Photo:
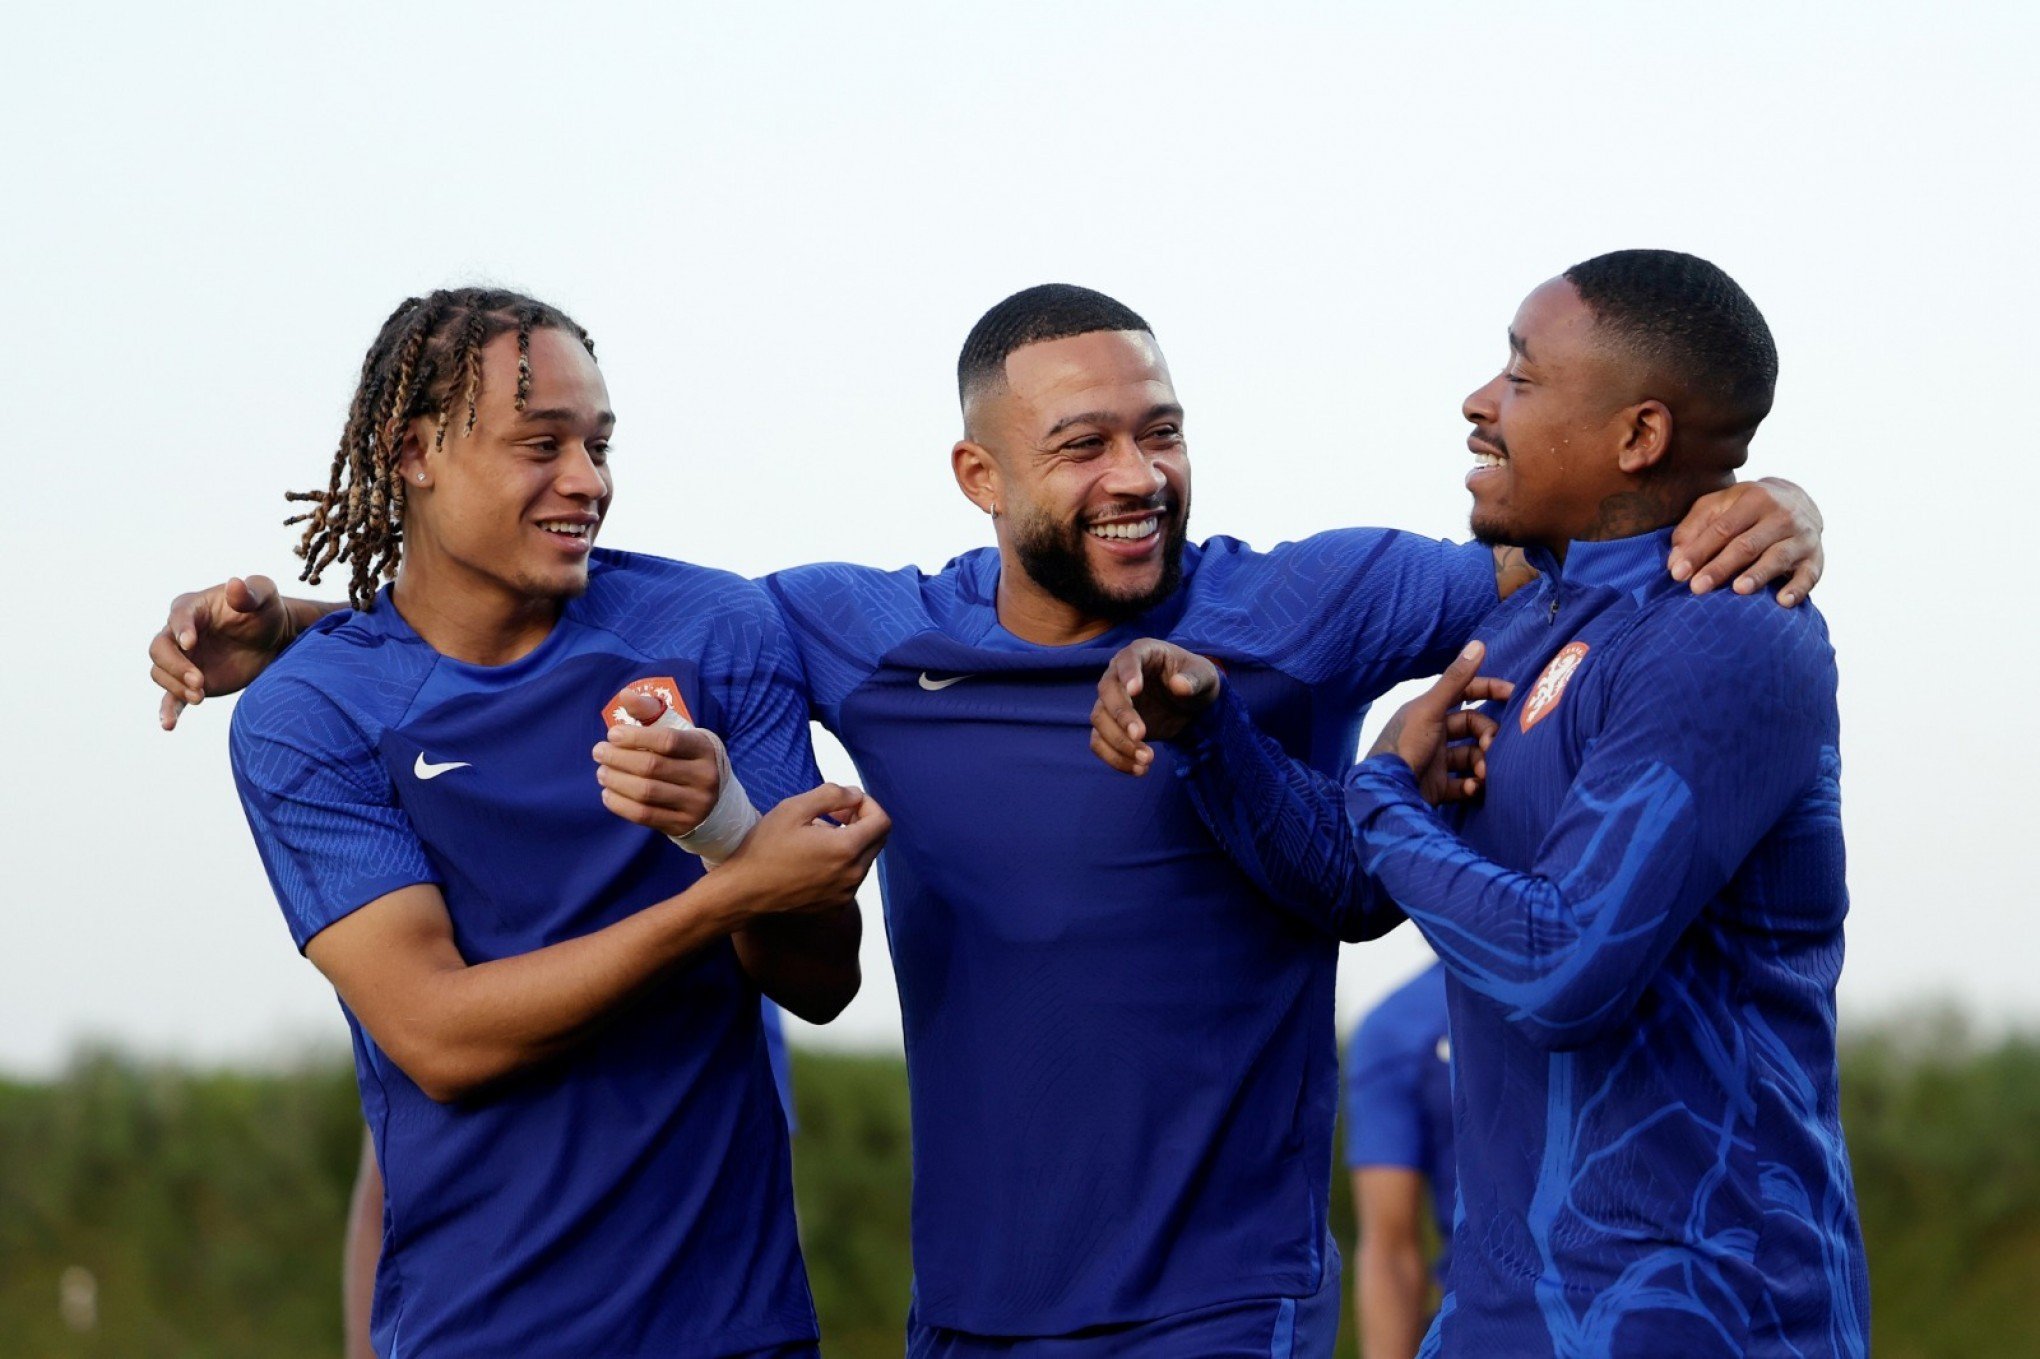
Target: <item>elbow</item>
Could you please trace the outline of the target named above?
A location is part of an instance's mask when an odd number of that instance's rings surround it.
[[[805,988],[797,995],[771,997],[783,1010],[810,1024],[825,1025],[840,1015],[861,988],[861,968],[854,959],[825,982]]]
[[[404,1067],[405,1073],[427,1098],[440,1105],[457,1104],[483,1089],[492,1078],[475,1072],[458,1063],[440,1062],[423,1062]]]
[[[1375,905],[1342,913],[1336,923],[1338,936],[1342,941],[1352,943],[1368,942],[1384,937],[1408,918],[1392,904]]]
[[[384,1045],[384,1053],[427,1098],[440,1105],[456,1104],[482,1091],[508,1072],[501,1064],[490,1061],[484,1053],[455,1046],[409,1037],[393,1045]]]

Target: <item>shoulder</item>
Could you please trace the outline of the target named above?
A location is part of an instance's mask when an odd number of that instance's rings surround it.
[[[1640,609],[1622,639],[1621,678],[1667,688],[1702,687],[1724,696],[1740,691],[1749,698],[1773,701],[1786,692],[1800,697],[1824,692],[1831,701],[1836,685],[1835,657],[1824,618],[1810,601],[1789,609],[1779,606],[1768,590],[1745,596],[1721,589],[1699,597],[1681,587],[1665,588]]]
[[[757,583],[733,572],[642,553],[597,549],[581,616],[584,622],[622,632],[646,629],[661,631],[724,617],[767,616],[773,611],[770,599]]]
[[[999,567],[997,550],[989,547],[968,551],[950,560],[939,572],[929,574],[913,566],[885,569],[844,562],[818,563],[789,568],[762,578],[775,598],[806,609],[848,605],[868,605],[883,608],[910,608],[924,612],[940,608],[948,601],[981,602],[995,598]]]
[[[303,636],[237,699],[229,725],[229,756],[239,778],[259,786],[304,778],[315,768],[354,770],[374,767],[381,734],[399,721],[431,668],[431,653],[345,615]]]
[[[973,616],[984,622],[995,606],[999,568],[997,549],[981,548],[959,555],[933,575],[911,566],[888,570],[841,562],[806,565],[767,575],[763,583],[799,640],[822,640],[835,646],[876,656],[908,635],[930,628],[969,632]]]
[[[1260,551],[1232,537],[1216,536],[1202,543],[1198,572],[1214,571],[1221,577],[1233,575],[1268,575],[1301,571],[1356,576],[1378,569],[1441,570],[1466,557],[1469,546],[1392,528],[1354,527],[1329,530]],[[1491,550],[1477,547],[1476,556],[1492,565]]]
[[[330,615],[309,629],[260,675],[236,701],[231,729],[260,731],[303,714],[332,714],[369,727],[395,721],[436,663],[436,655],[414,637],[405,636],[387,626],[389,618],[380,611],[394,608],[385,597],[374,612],[348,611]]]
[[[1442,982],[1435,969],[1428,969],[1387,996],[1363,1020],[1353,1040],[1356,1062],[1379,1061],[1431,1050],[1446,1024]]]

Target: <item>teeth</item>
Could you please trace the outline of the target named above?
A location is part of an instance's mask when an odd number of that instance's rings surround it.
[[[1122,523],[1094,525],[1087,530],[1091,535],[1103,538],[1137,540],[1147,538],[1159,530],[1159,515],[1142,520]]]
[[[549,532],[565,536],[585,537],[589,534],[591,526],[584,524],[566,524],[554,522],[546,522],[538,525]]]
[[[1476,467],[1483,468],[1499,467],[1504,460],[1500,457],[1490,453],[1475,452],[1473,456]]]

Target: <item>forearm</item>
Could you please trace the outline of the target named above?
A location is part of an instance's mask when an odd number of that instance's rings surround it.
[[[469,965],[454,957],[375,1007],[380,1024],[362,1019],[393,1059],[432,1098],[444,1102],[466,1097],[505,1077],[567,1051],[624,1003],[681,961],[731,933],[745,921],[740,881],[715,873],[684,891],[596,932],[516,956]]]
[[[826,1023],[838,1016],[862,985],[858,951],[861,935],[861,914],[854,904],[823,912],[762,918],[732,935],[739,960],[761,991],[785,1010],[811,1023]]]
[[[289,642],[327,615],[345,610],[350,606],[344,601],[323,601],[285,596],[283,600],[284,609],[288,624],[288,632],[282,644],[287,647]]]
[[[1677,929],[1675,905],[1686,895],[1686,870],[1691,861],[1690,823],[1683,818],[1684,787],[1661,765],[1640,769],[1618,795],[1597,804],[1598,833],[1585,837],[1588,851],[1577,861],[1540,863],[1532,873],[1503,867],[1473,850],[1424,802],[1409,766],[1391,753],[1360,764],[1347,781],[1347,807],[1362,858],[1383,888],[1418,925],[1449,970],[1476,991],[1501,1004],[1522,1033],[1538,1045],[1561,1049],[1593,1040],[1624,1014],[1648,969],[1648,960]]]
[[[1356,1302],[1362,1359],[1414,1359],[1428,1323],[1430,1285],[1422,1252],[1415,1243],[1392,1245],[1363,1238],[1356,1263]]]
[[[1338,784],[1288,756],[1276,742],[1257,729],[1229,686],[1178,743],[1180,774],[1202,819],[1238,867],[1274,902],[1342,940],[1357,941],[1379,937],[1404,918],[1363,869],[1357,840],[1348,824],[1344,795]]]

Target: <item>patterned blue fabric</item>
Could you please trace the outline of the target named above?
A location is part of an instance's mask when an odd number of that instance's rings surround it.
[[[1485,802],[1458,818],[1425,807],[1407,766],[1382,756],[1352,770],[1343,791],[1253,732],[1236,702],[1199,727],[1187,778],[1209,823],[1250,877],[1304,916],[1378,918],[1390,896],[1423,930],[1448,968],[1460,1181],[1451,1290],[1428,1343],[1428,1353],[1539,1355],[1860,1355],[1867,1350],[1867,1278],[1837,1106],[1834,1000],[1845,912],[1834,657],[1818,612],[1725,593],[1694,597],[1663,573],[1668,533],[1571,547],[1564,565],[1533,553],[1544,576],[1484,623],[1489,671],[1518,683],[1491,750]]]
[[[936,576],[834,565],[797,568],[767,580],[800,653],[817,717],[840,737],[896,827],[879,865],[903,1014],[914,1120],[916,1314],[925,1325],[982,1336],[1052,1336],[1252,1299],[1314,1297],[1338,1260],[1324,1248],[1337,1072],[1331,995],[1338,934],[1273,909],[1215,845],[1167,764],[1140,780],[1110,771],[1089,752],[1089,715],[1104,664],[1125,641],[1158,634],[1225,661],[1233,688],[1290,752],[1328,773],[1347,767],[1365,705],[1399,680],[1437,670],[1495,601],[1492,554],[1382,530],[1347,530],[1260,552],[1223,537],[1186,550],[1184,587],[1150,614],[1076,647],[1037,647],[1007,633],[995,617],[999,559],[990,549],[961,556]]]
[[[1456,1183],[1445,971],[1435,963],[1391,993],[1363,1019],[1349,1045],[1346,1056],[1345,1159],[1348,1167],[1396,1167],[1416,1171],[1424,1177],[1440,1239],[1448,1245],[1434,1269],[1442,1280],[1448,1261]]]
[[[671,677],[696,723],[721,733],[751,796],[763,806],[816,784],[801,688],[776,612],[758,587],[733,576],[647,557],[597,551],[589,588],[531,654],[503,667],[475,667],[439,656],[407,626],[385,591],[374,611],[332,616],[295,644],[239,701],[230,741],[236,778],[257,844],[298,946],[361,906],[413,882],[440,886],[462,956],[476,965],[586,934],[683,890],[701,874],[697,859],[602,807],[589,753],[609,725],[604,705],[630,681]],[[372,1330],[384,1356],[607,1355],[707,1356],[813,1342],[817,1331],[795,1237],[785,1122],[768,1061],[758,995],[726,939],[702,952],[560,1059],[450,1106],[429,1100],[349,1014],[362,1100],[387,1191]]]

